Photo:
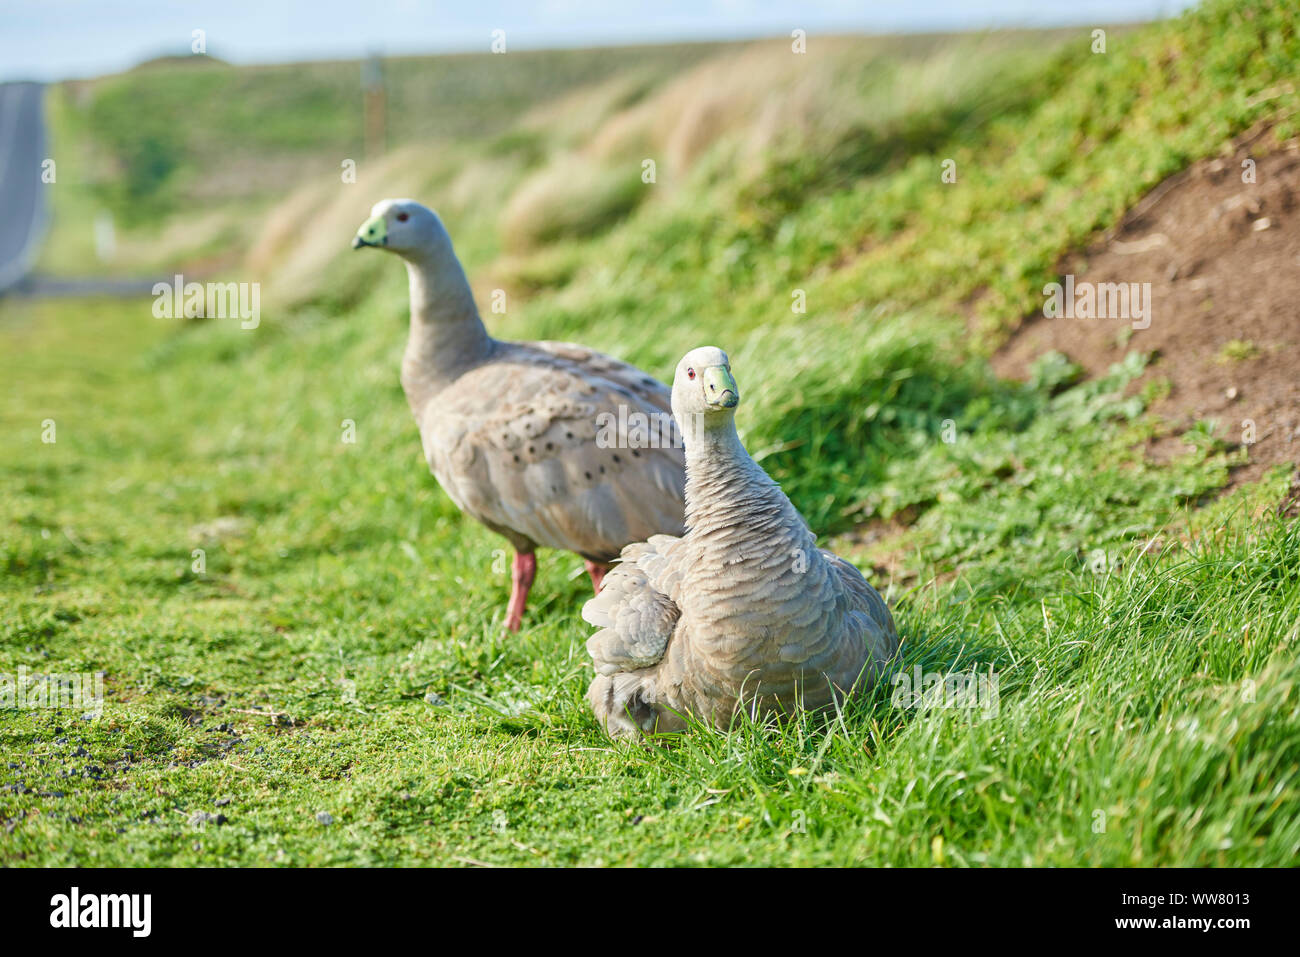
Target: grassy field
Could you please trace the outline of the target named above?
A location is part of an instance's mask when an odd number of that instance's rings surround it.
[[[304,74],[273,103],[319,104],[324,126],[275,125],[244,148],[253,163],[303,150],[327,171],[289,196],[195,200],[208,141],[242,122],[223,113],[176,144],[175,171],[141,180],[134,266],[169,261],[160,239],[191,211],[234,225],[192,256],[268,288],[260,326],[154,319],[150,301],[0,301],[0,569],[0,673],[104,673],[105,712],[95,721],[68,710],[0,710],[0,860],[7,864],[503,864],[1286,865],[1300,852],[1300,525],[1277,508],[1291,493],[1288,469],[1219,495],[1246,454],[1196,427],[1173,461],[1148,461],[1143,443],[1168,429],[1146,411],[1156,385],[1128,387],[1147,361],[1137,353],[1095,381],[1049,354],[1027,384],[997,381],[984,358],[1012,322],[1036,310],[1057,262],[1170,174],[1260,122],[1292,135],[1300,48],[1289,3],[1214,3],[1172,22],[1111,34],[1105,55],[1091,53],[1089,33],[931,38],[910,46],[837,37],[792,66],[786,43],[650,52],[632,61],[572,52],[547,87],[517,77],[550,73],[542,53],[500,84],[501,112],[482,128],[421,126],[367,180],[344,186],[330,173],[357,126],[330,97],[343,65]],[[739,420],[746,443],[824,537],[855,559],[890,599],[902,638],[901,673],[984,677],[993,693],[970,706],[899,697],[888,683],[839,714],[690,734],[670,748],[610,745],[586,710],[585,577],[578,557],[546,552],[523,633],[501,634],[509,567],[503,541],[459,515],[428,475],[395,373],[404,340],[405,276],[391,259],[344,249],[369,202],[410,188],[442,210],[479,291],[508,290],[508,313],[485,317],[500,336],[579,339],[667,378],[683,351],[706,342],[727,348],[747,399]],[[161,92],[142,71],[93,96],[58,93],[53,124],[71,155],[148,153],[148,131],[123,122],[114,88]],[[46,266],[75,266],[80,229],[130,178],[69,174]],[[497,81],[483,58],[409,64],[405,104],[431,75],[486,100]],[[203,66],[193,83],[262,84],[239,70]],[[637,194],[643,157],[659,158],[659,180]],[[154,123],[188,103],[159,92]],[[940,181],[943,160],[956,161],[957,183]],[[720,82],[741,62],[746,84]]]

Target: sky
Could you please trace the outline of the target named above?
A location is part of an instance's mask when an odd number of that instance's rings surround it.
[[[193,30],[205,31],[207,53],[237,63],[353,58],[367,55],[488,51],[494,30],[505,30],[507,49],[590,46],[785,35],[797,27],[810,34],[838,32],[882,33],[974,29],[1002,26],[1092,25],[1170,16],[1191,4],[1190,0],[823,0],[483,0],[442,3],[431,0],[0,0],[0,80],[33,79],[47,81],[117,72],[153,56],[190,52]]]

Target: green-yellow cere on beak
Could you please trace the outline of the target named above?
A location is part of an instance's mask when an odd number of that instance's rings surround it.
[[[372,217],[362,224],[352,242],[352,248],[356,249],[365,246],[372,246],[381,247],[387,245],[387,224],[385,219],[381,214]]]
[[[740,395],[738,387],[729,369],[723,366],[713,366],[703,370],[702,379],[706,401],[711,406],[722,408],[735,408],[738,404]]]

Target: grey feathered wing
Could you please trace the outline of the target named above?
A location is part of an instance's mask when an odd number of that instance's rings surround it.
[[[665,426],[663,434],[651,433],[652,445],[633,434],[637,421],[671,425],[668,388],[628,364],[574,344],[542,343],[500,343],[491,359],[461,374],[452,385],[431,397],[420,416],[426,456],[440,483],[458,506],[523,549],[538,545],[574,551],[596,561],[611,561],[624,545],[658,534],[683,532],[684,458],[676,433]]]
[[[892,658],[899,648],[899,641],[893,619],[884,600],[853,564],[825,549],[818,550],[837,576],[849,605],[842,626],[842,640],[852,641],[856,637],[864,641],[868,653],[867,664],[871,673],[877,674],[882,664]]]
[[[655,729],[656,713],[644,696],[654,680],[636,672],[660,663],[678,626],[681,612],[675,600],[681,580],[681,571],[673,564],[673,549],[681,540],[673,536],[659,535],[624,548],[620,561],[606,576],[600,593],[585,604],[582,614],[585,621],[599,629],[586,644],[598,675],[588,689],[588,699],[601,725],[613,736],[625,736]]]

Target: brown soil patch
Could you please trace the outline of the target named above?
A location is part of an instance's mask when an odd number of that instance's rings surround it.
[[[1150,326],[1139,330],[1123,318],[1088,319],[1031,317],[1025,320],[991,360],[998,375],[1023,379],[1031,362],[1046,351],[1060,350],[1095,377],[1134,348],[1158,356],[1144,378],[1165,378],[1173,387],[1152,409],[1179,434],[1199,418],[1218,419],[1220,436],[1233,443],[1242,443],[1248,420],[1256,427],[1248,465],[1234,471],[1233,485],[1258,479],[1271,466],[1300,459],[1300,145],[1293,141],[1261,157],[1250,152],[1267,141],[1262,130],[1240,141],[1232,156],[1201,162],[1162,183],[1084,253],[1066,258],[1061,271],[1081,283],[1150,283]],[[1171,437],[1166,448],[1158,444],[1150,450],[1154,459],[1169,457],[1180,443]],[[1254,158],[1256,183],[1243,183],[1243,160]]]

